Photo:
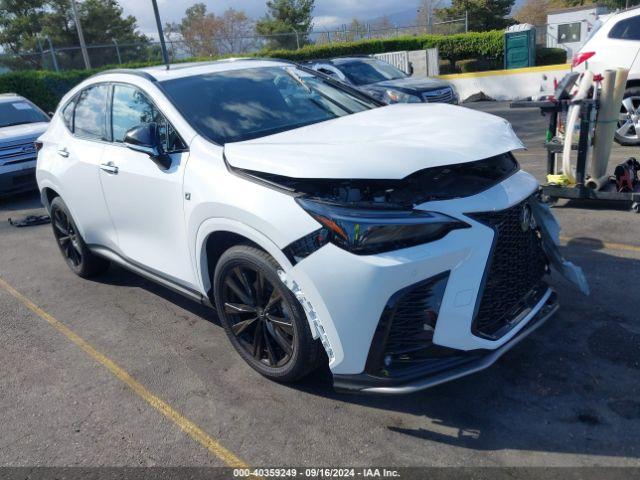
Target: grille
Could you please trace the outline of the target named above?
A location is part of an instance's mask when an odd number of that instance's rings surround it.
[[[7,146],[0,146],[0,164],[11,164],[34,159],[36,155],[35,147],[33,142],[25,143]]]
[[[543,294],[542,278],[547,271],[547,263],[538,230],[530,228],[522,230],[523,213],[528,207],[528,200],[508,209],[496,212],[488,212],[467,214],[471,217],[493,228],[495,233],[492,255],[485,276],[484,288],[473,326],[474,334],[493,339],[499,338],[515,326],[514,319],[534,300]]]
[[[453,92],[451,88],[445,88],[441,89],[422,92],[422,97],[425,102],[432,103],[453,103],[454,97]]]

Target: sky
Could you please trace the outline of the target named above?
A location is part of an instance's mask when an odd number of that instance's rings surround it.
[[[354,17],[365,20],[379,17],[384,15],[418,8],[419,0],[315,0],[314,23],[317,28],[330,27],[350,22]],[[183,16],[186,9],[194,3],[201,2],[206,4],[208,10],[220,15],[228,6],[244,11],[251,17],[256,19],[264,15],[266,8],[266,0],[158,0],[159,7],[162,23],[179,21]],[[143,33],[153,36],[156,32],[151,0],[120,0],[120,4],[126,13],[135,16],[138,20],[138,26]]]

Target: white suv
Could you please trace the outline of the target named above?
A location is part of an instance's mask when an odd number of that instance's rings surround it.
[[[574,57],[572,63],[573,69],[579,71],[589,70],[600,75],[604,70],[622,67],[630,69],[630,71],[623,102],[618,127],[615,138],[621,145],[640,145],[640,6],[612,15],[593,33],[589,39]]]
[[[511,152],[523,147],[507,122],[491,115],[445,104],[400,104],[384,107],[360,92],[302,67],[278,61],[239,60],[103,73],[83,82],[64,97],[48,131],[41,138],[37,175],[42,198],[51,215],[54,234],[69,267],[83,278],[98,274],[112,261],[203,303],[216,306],[221,322],[238,353],[257,371],[277,381],[294,381],[328,359],[337,388],[383,392],[405,392],[420,389],[485,368],[553,313],[557,297],[544,280],[552,262],[564,269],[548,230],[556,228],[549,213],[532,197],[538,188],[534,177],[520,170]]]

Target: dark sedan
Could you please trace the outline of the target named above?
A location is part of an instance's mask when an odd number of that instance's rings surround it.
[[[309,67],[353,86],[385,103],[447,103],[458,104],[458,99],[454,89],[450,84],[444,81],[427,77],[410,77],[407,73],[384,61],[369,57],[346,57],[309,62]]]

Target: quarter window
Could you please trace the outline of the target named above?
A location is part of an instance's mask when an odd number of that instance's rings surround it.
[[[170,152],[185,149],[184,144],[173,127],[143,92],[136,88],[128,85],[115,85],[113,94],[112,107],[112,133],[114,142],[123,142],[126,132],[132,128],[142,124],[154,122],[158,124],[160,137],[166,151]]]
[[[108,89],[108,85],[97,85],[88,88],[80,92],[75,109],[75,116],[73,128],[74,133],[79,136],[93,139],[106,140],[105,117],[106,100]]]
[[[629,40],[640,40],[640,16],[636,16],[634,17],[619,21],[611,30],[609,34],[610,39],[611,38]]]

